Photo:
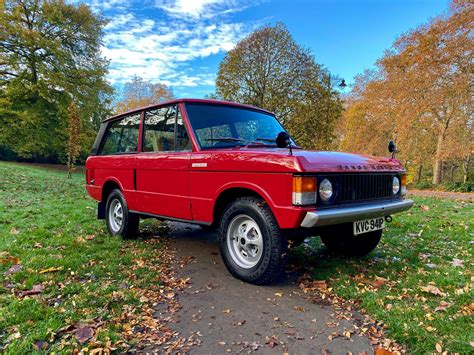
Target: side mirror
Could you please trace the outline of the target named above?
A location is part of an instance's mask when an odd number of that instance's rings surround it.
[[[290,138],[287,132],[281,131],[283,132],[278,133],[278,134],[275,140],[276,144],[278,148],[285,148],[289,146],[290,144]]]
[[[394,142],[394,141],[391,140],[388,145],[388,150],[391,154],[392,153],[396,152],[396,146]]]
[[[395,154],[399,151],[396,148],[396,146],[394,142],[394,141],[391,140],[388,145],[388,149],[391,154],[391,158],[393,159],[395,158]]]

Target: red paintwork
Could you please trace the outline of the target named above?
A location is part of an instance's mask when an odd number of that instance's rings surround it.
[[[248,107],[249,106],[210,100],[182,99],[150,107],[155,107],[171,103],[179,104],[187,129],[193,144],[192,152],[181,152],[145,153],[128,154],[111,156],[92,156],[87,159],[87,190],[93,198],[100,201],[102,197],[102,188],[107,181],[115,181],[123,192],[131,210],[149,214],[204,223],[213,223],[214,205],[220,194],[231,188],[244,188],[254,191],[267,201],[281,228],[298,228],[307,210],[314,210],[314,207],[297,207],[292,205],[292,181],[293,173],[317,172],[341,172],[404,171],[399,161],[395,159],[373,157],[347,153],[314,151],[294,149],[291,156],[288,149],[266,148],[237,148],[200,151],[188,121],[183,102],[200,102]],[[207,163],[207,167],[192,167],[197,163]],[[134,184],[134,169],[136,169],[136,191]],[[90,179],[94,179],[94,185],[90,184]],[[131,111],[135,113],[144,109]],[[141,133],[139,137],[140,143],[142,138]]]

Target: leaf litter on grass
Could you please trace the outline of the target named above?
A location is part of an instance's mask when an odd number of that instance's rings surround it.
[[[436,352],[435,345],[439,344],[444,352],[463,353],[472,351],[470,340],[464,330],[470,327],[474,306],[472,302],[474,277],[472,265],[474,254],[470,243],[472,239],[474,204],[470,202],[463,203],[462,209],[457,208],[455,201],[429,198],[416,198],[417,207],[406,213],[400,214],[394,222],[388,225],[381,243],[375,252],[364,258],[350,259],[329,254],[316,237],[304,248],[296,249],[296,260],[300,262],[302,269],[309,274],[307,289],[312,279],[318,280],[325,279],[332,294],[341,298],[341,302],[350,302],[359,311],[377,320],[376,324],[382,324],[381,332],[403,346],[391,348],[417,353]],[[332,296],[318,290],[312,290],[320,295],[314,301],[331,300]]]
[[[5,189],[0,190],[0,198],[9,202],[8,208],[0,206],[2,218],[9,221],[5,226],[0,225],[0,235],[5,242],[0,248],[0,294],[2,300],[2,312],[7,316],[0,319],[0,337],[1,351],[16,353],[38,351],[107,354],[113,351],[126,351],[160,347],[166,351],[182,352],[199,343],[199,334],[183,337],[170,329],[170,325],[177,320],[172,316],[181,307],[177,299],[179,292],[190,280],[176,277],[174,254],[168,249],[166,241],[152,236],[164,234],[167,227],[148,221],[144,222],[140,239],[133,241],[124,241],[106,236],[102,222],[96,221],[94,203],[84,192],[82,176],[74,175],[72,181],[68,181],[60,173],[26,166],[10,168],[8,163],[0,163],[0,173],[4,178]],[[25,170],[29,183],[18,185],[17,172]],[[167,311],[157,315],[156,309],[160,303]],[[148,225],[152,225],[152,233],[147,232]]]

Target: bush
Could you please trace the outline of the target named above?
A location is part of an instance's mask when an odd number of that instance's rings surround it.
[[[415,184],[414,183],[412,187],[416,189],[424,190],[427,189],[434,189],[434,185],[431,182],[427,181],[422,181],[419,183]]]
[[[446,191],[461,192],[474,192],[474,182],[468,182],[464,183],[460,182],[454,182],[452,183],[447,183],[443,185],[443,187]]]

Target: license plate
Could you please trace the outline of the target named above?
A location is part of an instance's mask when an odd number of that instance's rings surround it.
[[[370,232],[375,230],[379,230],[384,228],[385,224],[385,220],[384,217],[377,217],[379,218],[375,218],[361,221],[357,221],[353,222],[353,227],[354,235],[357,235]]]

